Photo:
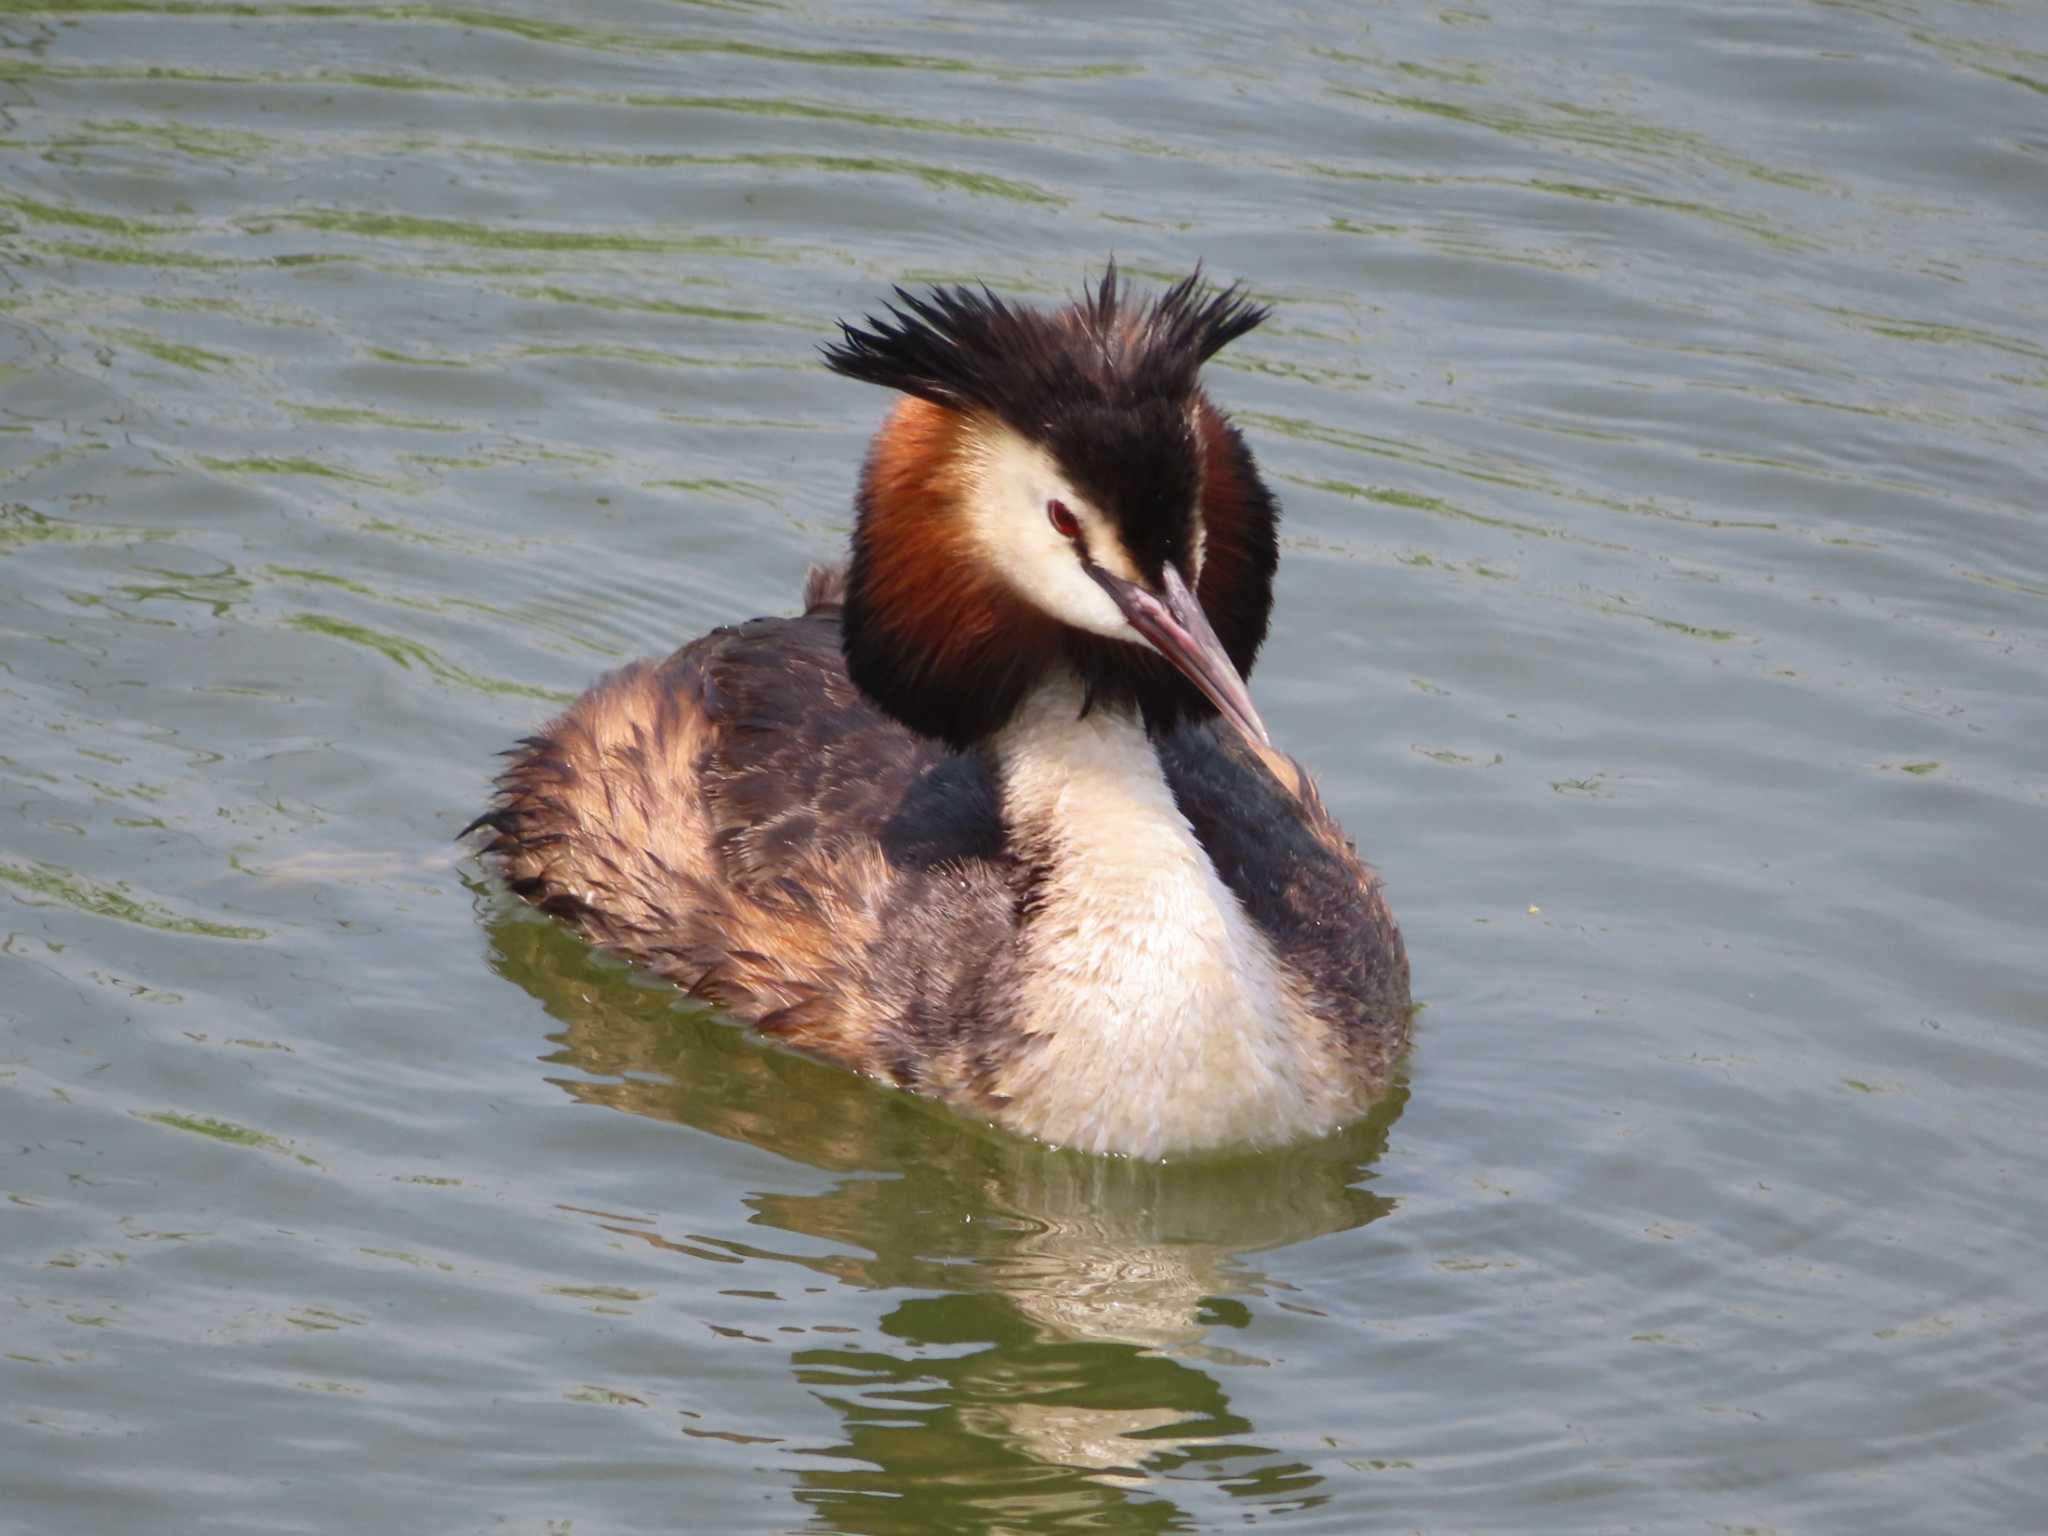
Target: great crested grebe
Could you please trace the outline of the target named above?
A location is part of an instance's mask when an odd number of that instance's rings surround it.
[[[1043,313],[957,286],[910,295],[824,350],[833,371],[902,392],[875,438],[862,477],[849,566],[811,573],[801,618],[756,618],[612,673],[512,754],[480,826],[516,894],[778,1040],[1059,1145],[1146,1156],[1315,1135],[1357,1114],[1382,1092],[1410,1034],[1408,960],[1381,890],[1296,764],[1274,751],[1242,682],[1268,629],[1278,510],[1241,435],[1199,386],[1201,364],[1266,317],[1237,287],[1214,291],[1196,273],[1144,304],[1134,301],[1113,267],[1070,308]]]

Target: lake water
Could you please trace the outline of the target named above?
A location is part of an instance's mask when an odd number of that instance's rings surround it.
[[[2048,8],[2015,3],[1029,5],[490,0],[462,5],[94,0],[0,8],[0,1529],[28,1532],[1166,1532],[2039,1532],[2048,1517]],[[1153,1167],[1049,1153],[749,1039],[507,902],[455,844],[504,748],[613,664],[795,600],[806,566],[842,545],[856,464],[885,399],[823,372],[815,347],[897,282],[972,278],[1052,302],[1114,255],[1149,282],[1205,262],[1275,308],[1212,372],[1287,506],[1276,632],[1254,682],[1263,713],[1388,879],[1426,1009],[1403,1087],[1368,1124],[1291,1152]]]

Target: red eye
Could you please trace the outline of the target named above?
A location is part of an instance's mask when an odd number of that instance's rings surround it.
[[[1081,532],[1079,521],[1073,513],[1062,501],[1056,499],[1048,502],[1046,510],[1050,523],[1057,532],[1069,539],[1079,539]]]

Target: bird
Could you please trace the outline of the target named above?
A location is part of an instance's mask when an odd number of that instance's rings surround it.
[[[517,897],[777,1041],[1038,1141],[1100,1154],[1154,1159],[1272,1145],[1331,1132],[1385,1094],[1411,1041],[1409,959],[1379,876],[1359,858],[1304,768],[1275,749],[1244,683],[1270,626],[1279,508],[1244,435],[1203,387],[1203,365],[1269,316],[1240,283],[1218,288],[1200,269],[1146,297],[1111,264],[1063,307],[1039,307],[965,284],[903,289],[821,349],[831,372],[896,392],[859,473],[849,558],[809,572],[800,615],[740,621],[603,677],[556,719],[509,751],[487,810],[467,827]]]

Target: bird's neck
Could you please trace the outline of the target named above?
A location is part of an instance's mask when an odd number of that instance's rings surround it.
[[[1011,1064],[997,1089],[1010,1099],[1009,1123],[1066,1144],[1154,1156],[1192,1145],[1302,1134],[1335,1118],[1313,1068],[1320,1036],[1298,985],[1218,874],[1172,794],[1155,747],[1135,714],[1099,708],[1083,715],[1080,683],[1064,674],[1041,683],[994,739],[1007,839],[1032,877],[1020,939],[1017,1025],[1034,1040]]]

